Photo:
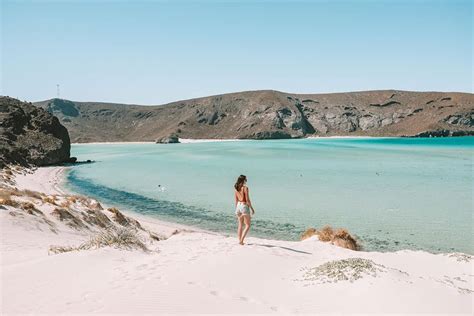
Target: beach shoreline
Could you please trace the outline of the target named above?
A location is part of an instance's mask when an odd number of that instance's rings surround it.
[[[179,143],[185,144],[196,143],[222,142],[228,142],[251,141],[279,140],[281,139],[236,139],[199,139],[195,139],[179,138]],[[358,139],[389,138],[403,138],[401,137],[387,137],[365,136],[310,136],[308,137],[298,138],[294,138],[294,140],[315,139]],[[130,145],[151,144],[157,144],[153,141],[134,141],[126,142],[120,141],[122,142],[98,142],[76,143],[71,143],[71,145],[110,145]]]
[[[47,230],[38,215],[24,215],[10,206],[3,206],[0,215],[1,233],[2,313],[76,313],[87,314],[134,313],[190,313],[194,314],[223,313],[251,314],[340,313],[387,313],[471,314],[473,297],[472,256],[451,254],[431,254],[426,252],[405,250],[390,253],[353,251],[321,242],[314,237],[303,241],[284,241],[249,237],[246,246],[238,246],[236,238],[157,220],[151,217],[121,210],[124,214],[139,221],[144,229],[162,237],[159,241],[147,241],[148,252],[118,249],[109,247],[49,255],[47,250],[50,245],[76,245],[91,238],[91,231],[72,229],[56,219],[55,233]],[[14,175],[15,185],[20,190],[43,191],[48,197],[60,199],[70,193],[63,187],[65,171],[72,167],[41,167],[32,171]],[[55,219],[49,215],[55,206],[48,206],[46,202],[33,201],[34,205],[51,221]],[[354,280],[332,279],[331,274],[341,269]],[[338,270],[320,276],[316,271],[326,271],[321,268]]]

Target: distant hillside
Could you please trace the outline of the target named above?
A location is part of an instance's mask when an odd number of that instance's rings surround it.
[[[229,138],[258,139],[297,138],[311,136],[353,135],[358,136],[443,136],[474,135],[474,95],[466,93],[420,92],[395,91],[390,90],[325,94],[292,94],[275,91],[253,91],[225,94],[175,102],[158,106],[146,106],[88,102],[77,102],[59,99],[53,99],[35,103],[59,118],[69,131],[72,142],[152,141],[165,139],[172,134],[182,138]]]

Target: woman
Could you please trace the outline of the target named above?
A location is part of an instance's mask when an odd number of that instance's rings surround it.
[[[235,196],[236,210],[235,212],[237,216],[238,220],[238,236],[240,245],[244,245],[244,240],[250,228],[251,221],[251,217],[250,210],[252,211],[252,216],[255,212],[251,203],[249,195],[249,190],[246,185],[247,179],[245,175],[240,175],[237,180],[234,186],[235,190]],[[242,229],[244,224],[246,228]]]

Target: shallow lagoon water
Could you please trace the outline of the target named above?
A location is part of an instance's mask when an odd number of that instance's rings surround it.
[[[359,238],[366,250],[389,251],[404,249],[419,249],[434,252],[464,252],[474,254],[473,235],[473,171],[474,137],[426,139],[392,138],[311,139],[196,143],[160,145],[156,144],[84,144],[72,146],[72,154],[80,160],[95,159],[95,163],[75,166],[67,175],[67,185],[70,190],[96,197],[106,203],[166,220],[231,234],[235,229],[233,185],[237,176],[243,174],[248,175],[251,198],[257,212],[251,235],[282,239],[297,240],[302,231],[308,227],[321,227],[327,224],[337,227],[345,227]]]

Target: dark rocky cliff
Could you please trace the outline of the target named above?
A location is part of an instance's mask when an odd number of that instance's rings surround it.
[[[55,164],[65,162],[70,159],[70,139],[67,129],[60,123],[58,119],[43,109],[35,106],[30,103],[22,102],[13,98],[2,96],[0,98],[0,168],[9,163],[14,163],[24,165],[30,165],[41,166]]]
[[[314,136],[453,136],[474,134],[474,95],[469,93],[433,92],[415,92],[389,90],[323,94],[292,94],[275,91],[253,91],[225,94],[175,102],[159,106],[147,106],[86,102],[78,102],[56,99],[35,103],[58,117],[63,124],[68,128],[73,142],[128,141],[153,141],[158,140],[166,142],[176,137],[185,138],[238,138],[259,139],[296,138]]]

